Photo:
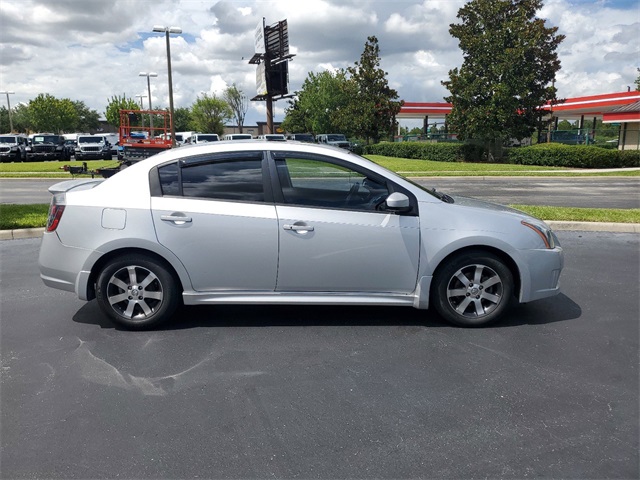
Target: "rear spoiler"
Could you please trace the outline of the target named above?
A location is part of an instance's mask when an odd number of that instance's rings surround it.
[[[53,195],[61,193],[65,193],[74,190],[87,190],[93,188],[104,181],[106,179],[101,178],[97,179],[79,179],[69,180],[57,183],[49,187],[48,191]]]

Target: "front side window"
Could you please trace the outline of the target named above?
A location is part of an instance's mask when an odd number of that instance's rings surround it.
[[[265,202],[265,197],[261,158],[218,160],[191,164],[187,163],[181,165],[174,163],[160,167],[158,173],[162,195],[179,196],[194,198],[204,198],[222,200],[257,202]]]
[[[381,204],[389,193],[387,186],[383,180],[335,163],[320,159],[304,158],[297,158],[293,156],[276,160],[277,169],[283,197],[285,203],[308,206],[328,208],[341,208],[359,210],[375,211],[377,206]]]

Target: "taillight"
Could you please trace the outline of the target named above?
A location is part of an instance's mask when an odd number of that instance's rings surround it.
[[[58,226],[65,208],[65,198],[64,194],[58,194],[53,196],[50,206],[48,216],[46,230],[47,232],[51,232],[55,231]]]

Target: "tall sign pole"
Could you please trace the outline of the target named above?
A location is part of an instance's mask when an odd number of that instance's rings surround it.
[[[266,26],[264,17],[259,23],[255,31],[255,52],[249,63],[257,65],[256,74],[257,95],[251,101],[266,101],[267,133],[274,133],[273,118],[273,102],[279,99],[290,97],[288,93],[288,60],[295,55],[289,54],[288,29],[286,19],[271,26]]]

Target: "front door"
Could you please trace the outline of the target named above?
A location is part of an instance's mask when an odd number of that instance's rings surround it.
[[[283,203],[276,206],[280,241],[280,252],[277,283],[277,291],[387,293],[410,294],[416,287],[420,240],[419,219],[417,215],[399,215],[377,210],[380,204],[389,193],[389,186],[364,172],[357,172],[326,157],[297,158],[293,155],[284,154],[276,162]]]

